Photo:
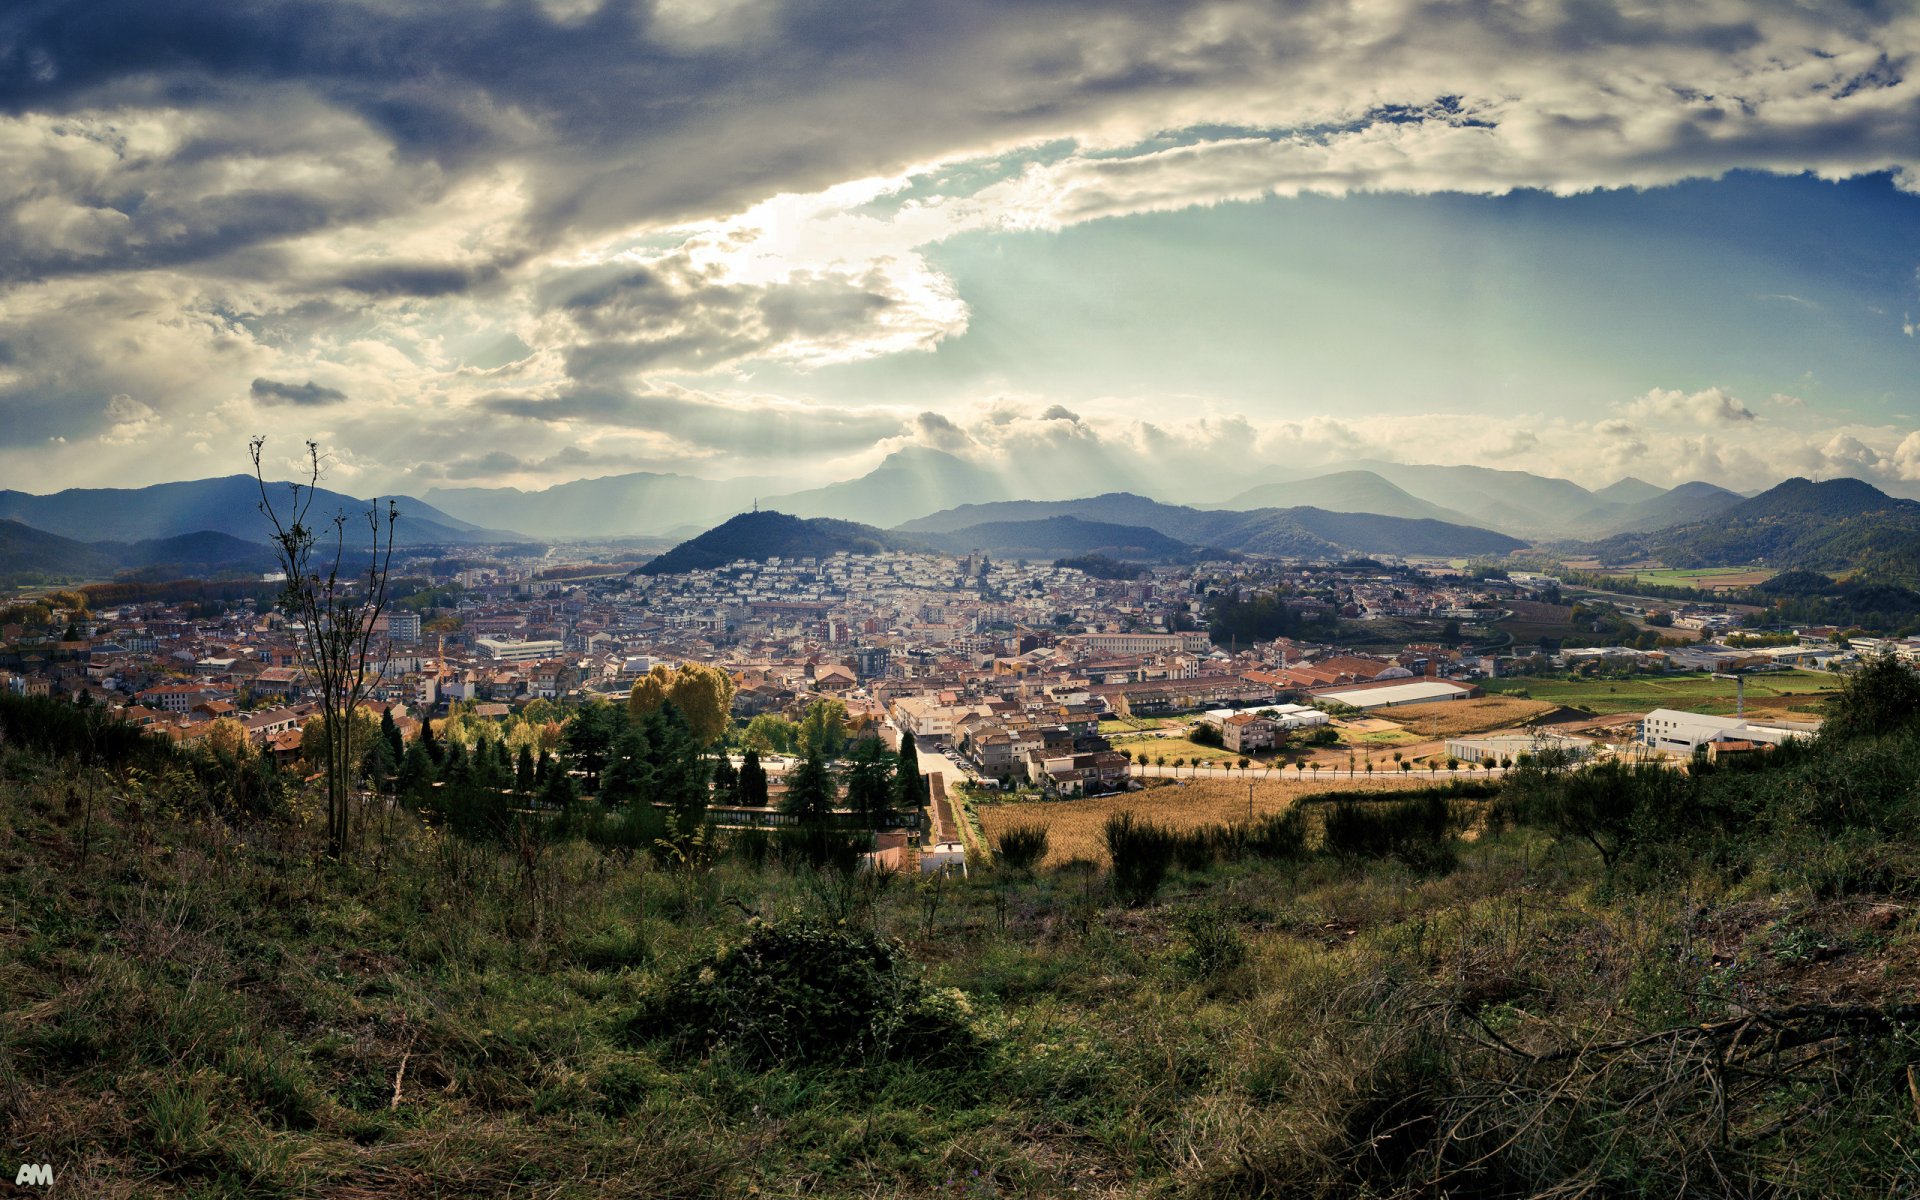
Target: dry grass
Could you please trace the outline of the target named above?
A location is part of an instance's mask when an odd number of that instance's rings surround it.
[[[1245,820],[1248,810],[1247,783],[1200,779],[1161,783],[1146,790],[1080,800],[977,805],[975,810],[989,842],[1010,825],[1042,824],[1048,829],[1049,849],[1045,864],[1057,866],[1078,857],[1105,865],[1107,857],[1102,834],[1107,818],[1127,809],[1177,828]],[[1432,785],[1424,774],[1402,778],[1386,776],[1355,780],[1280,779],[1277,774],[1271,782],[1255,777],[1253,808],[1256,814],[1279,812],[1301,795],[1337,790],[1384,791]]]
[[[1426,738],[1448,738],[1514,727],[1535,716],[1551,711],[1556,706],[1544,701],[1493,695],[1473,699],[1401,706],[1392,709],[1390,718],[1408,731]]]

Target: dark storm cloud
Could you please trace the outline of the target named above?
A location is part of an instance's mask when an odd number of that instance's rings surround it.
[[[250,394],[256,403],[271,405],[322,406],[340,403],[347,399],[346,393],[340,390],[319,385],[311,381],[301,384],[288,383],[262,377],[252,380]]]
[[[158,189],[74,180],[75,196],[126,221],[82,248],[33,254],[9,237],[17,273],[81,270],[105,262],[181,262],[432,201],[451,180],[509,162],[528,168],[519,240],[531,247],[644,222],[723,215],[779,191],[803,191],[976,147],[1120,122],[1140,133],[1223,120],[1332,128],[1369,112],[1385,124],[1450,101],[1449,120],[1495,130],[1459,93],[1472,84],[1525,103],[1527,92],[1670,68],[1680,88],[1696,82],[1688,59],[1767,58],[1769,40],[1801,57],[1824,41],[1879,36],[1894,14],[1864,10],[1822,17],[1794,8],[1731,3],[1660,7],[1413,4],[1385,15],[1333,0],[1267,9],[1082,0],[926,5],[897,0],[799,0],[714,6],[606,0],[564,20],[532,0],[208,3],[204,0],[16,0],[0,14],[0,113],[51,115],[132,107],[218,111],[253,116],[253,131],[200,134],[150,163]],[[1832,112],[1726,130],[1740,102],[1667,95],[1699,110],[1673,123],[1642,123],[1625,146],[1593,134],[1619,176],[1674,161],[1714,172],[1741,165],[1791,170],[1909,156],[1920,127],[1911,101],[1842,113],[1840,101],[1897,89],[1902,47],[1882,47],[1878,58],[1793,87],[1838,97]],[[227,213],[179,202],[160,216],[143,216],[141,196],[167,197],[166,175],[211,154],[248,152],[287,132],[275,106],[295,97],[351,118],[391,146],[393,164],[361,160],[363,188],[231,194]],[[460,268],[426,266],[340,280],[372,295],[439,296],[471,284]],[[1583,99],[1538,121],[1583,123],[1596,132],[1638,115],[1645,101],[1622,92],[1612,112]],[[696,361],[724,350],[696,336],[669,348]],[[1514,165],[1465,162],[1465,173],[1499,177]]]

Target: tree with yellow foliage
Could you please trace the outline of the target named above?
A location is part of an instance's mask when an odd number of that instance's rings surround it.
[[[674,669],[660,663],[635,684],[629,698],[629,714],[636,722],[658,709],[670,699],[702,748],[711,745],[725,733],[731,721],[730,708],[735,689],[732,679],[724,670],[703,664],[687,662]]]

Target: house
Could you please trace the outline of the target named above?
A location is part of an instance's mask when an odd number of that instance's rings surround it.
[[[1229,751],[1240,754],[1250,754],[1273,748],[1279,728],[1275,722],[1254,712],[1240,712],[1222,722],[1221,730],[1224,747]]]

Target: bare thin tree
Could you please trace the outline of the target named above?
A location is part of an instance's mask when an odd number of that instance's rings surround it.
[[[311,514],[323,466],[316,442],[306,442],[309,481],[285,484],[289,492],[284,508],[275,508],[262,467],[264,436],[250,440],[250,452],[261,497],[260,509],[274,528],[272,538],[286,581],[280,599],[281,608],[300,625],[299,648],[320,691],[323,728],[326,735],[327,834],[329,855],[343,858],[349,845],[352,782],[357,763],[353,755],[352,716],[370,689],[373,634],[387,602],[388,578],[398,514],[397,504],[389,499],[384,515],[376,500],[362,513]],[[368,563],[364,576],[349,561],[349,528],[365,517],[368,537]]]

